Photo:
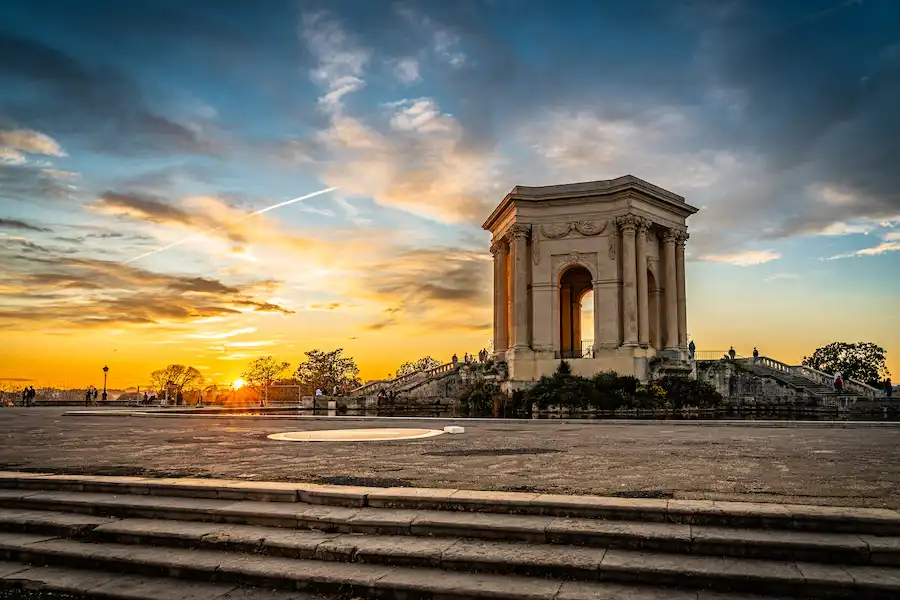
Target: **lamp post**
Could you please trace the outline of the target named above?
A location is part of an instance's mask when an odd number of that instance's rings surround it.
[[[104,374],[103,392],[104,398],[105,398],[107,394],[107,374],[109,369],[108,366],[104,366],[102,370],[103,370]]]

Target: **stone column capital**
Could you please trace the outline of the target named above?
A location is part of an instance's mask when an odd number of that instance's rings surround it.
[[[652,220],[642,217],[637,217],[637,230],[639,234],[646,236],[650,229],[653,224]]]
[[[511,226],[509,232],[509,236],[511,240],[520,239],[528,239],[531,233],[531,225],[521,224],[516,224]]]
[[[664,231],[662,238],[664,243],[665,244],[669,245],[669,244],[673,245],[677,242],[678,232],[672,229],[668,229]]]
[[[492,255],[496,256],[503,253],[508,251],[508,246],[506,242],[503,238],[499,238],[491,243],[490,247],[490,251]]]
[[[633,235],[638,229],[641,218],[631,212],[627,214],[616,217],[616,223],[623,234]]]
[[[676,244],[683,249],[685,245],[690,236],[686,231],[676,231]]]

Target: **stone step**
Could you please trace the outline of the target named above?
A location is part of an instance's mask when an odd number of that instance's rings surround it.
[[[529,529],[536,518],[528,516],[513,516],[419,512],[411,521],[407,510],[330,508],[325,515],[318,506],[308,516],[312,520],[272,527],[238,524],[232,519],[210,521],[96,517],[60,512],[8,509],[0,509],[0,531],[53,534],[69,537],[89,536],[94,539],[117,542],[190,546],[237,547],[247,551],[286,554],[289,550],[267,542],[289,538],[296,548],[291,556],[313,558],[319,543],[342,544],[355,553],[353,544],[378,547],[394,544],[428,550],[428,556],[461,540],[515,540],[527,531],[527,540],[537,547],[547,543],[557,548],[573,546],[594,549],[616,548],[660,552],[848,564],[900,566],[900,538],[894,537],[810,532],[742,529],[689,525],[557,518],[547,522],[541,516],[539,526]],[[252,520],[270,521],[264,514],[240,511],[241,516],[250,515]]]
[[[806,530],[900,536],[900,513],[887,509],[832,507],[695,500],[633,499],[587,496],[417,488],[371,488],[293,483],[195,479],[159,479],[135,477],[99,477],[0,472],[0,499],[28,508],[23,502],[29,491],[48,491],[73,492],[90,495],[102,502],[110,495],[148,499],[156,496],[177,497],[199,501],[263,501],[275,504],[299,502],[327,506],[386,508],[584,518],[758,528]],[[36,494],[31,496],[36,502],[41,497]],[[45,503],[40,508],[55,509]]]
[[[642,553],[625,550],[607,550],[596,567],[596,582],[572,582],[521,576],[463,573],[435,569],[297,559],[230,552],[83,542],[37,535],[0,533],[0,558],[37,565],[64,565],[112,572],[292,589],[314,592],[341,593],[386,598],[429,598],[433,597],[580,600],[610,598],[663,598],[684,600],[709,597],[704,590],[747,592],[821,598],[883,599],[900,597],[900,570],[882,567],[844,566]],[[656,590],[614,584],[652,582]],[[662,585],[682,589],[687,593],[658,589]]]
[[[53,566],[33,566],[22,562],[0,561],[0,588],[6,588],[74,595],[79,598],[104,598],[110,600],[338,600],[339,596],[279,590],[259,587],[247,587],[232,583],[223,583],[177,580],[164,577],[152,577],[95,570]]]

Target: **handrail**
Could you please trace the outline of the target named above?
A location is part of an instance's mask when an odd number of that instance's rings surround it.
[[[822,385],[829,386],[833,386],[834,375],[805,365],[792,366],[769,357],[762,356],[752,359],[753,363],[789,374],[800,376]],[[874,397],[879,391],[878,389],[852,378],[844,380],[846,388],[860,393],[867,396]]]
[[[411,380],[416,377],[424,374],[426,380],[436,375],[452,371],[456,368],[453,362],[449,362],[424,370],[420,370],[405,374],[398,377],[370,382],[351,391],[352,395],[366,395],[361,392],[371,391],[375,391],[389,387],[393,387]]]

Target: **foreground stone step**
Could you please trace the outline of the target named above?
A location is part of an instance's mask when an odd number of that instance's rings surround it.
[[[475,598],[573,600],[623,599],[638,600],[721,600],[747,597],[715,594],[705,588],[790,594],[796,597],[881,599],[896,598],[900,588],[897,571],[868,567],[841,568],[795,564],[650,555],[626,551],[608,551],[600,566],[602,582],[566,582],[538,578],[452,572],[437,570],[281,558],[225,552],[89,543],[24,534],[0,534],[0,553],[7,560],[38,565],[59,565],[159,577],[163,576],[219,582],[395,599],[418,598]],[[616,581],[651,582],[658,586],[683,586],[683,591],[622,585]]]
[[[95,570],[48,566],[33,566],[18,562],[0,561],[0,587],[70,594],[90,598],[104,598],[114,600],[139,600],[143,599],[164,600],[337,600],[338,596],[289,591],[274,590],[269,588],[250,588],[228,583],[199,582],[169,579],[164,577],[154,577],[130,575]]]
[[[50,490],[142,496],[161,496],[211,500],[262,501],[284,503],[301,502],[327,506],[364,507],[537,515],[740,527],[808,530],[900,536],[900,514],[895,510],[686,500],[633,499],[529,493],[491,492],[447,489],[393,488],[372,488],[294,483],[199,479],[159,479],[136,477],[102,477],[5,472],[0,472],[0,491],[31,490]]]
[[[229,530],[228,525],[259,525],[277,528],[312,530],[310,540],[320,533],[400,535],[410,539],[396,544],[412,545],[417,537],[467,538],[526,542],[545,544],[630,549],[663,552],[853,564],[900,565],[900,538],[796,531],[756,530],[660,523],[648,523],[510,515],[381,509],[354,509],[290,503],[230,502],[158,497],[138,497],[90,494],[63,494],[56,492],[27,492],[27,498],[6,498],[7,503],[64,509],[60,512],[25,509],[0,509],[0,530],[43,533],[75,537],[89,532],[94,536],[114,536],[139,543],[197,544],[214,539],[213,533]],[[277,529],[247,529],[264,539],[283,534]],[[64,512],[68,509],[93,513],[101,516]]]

